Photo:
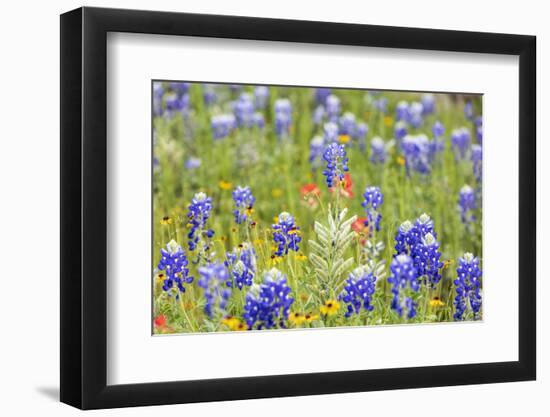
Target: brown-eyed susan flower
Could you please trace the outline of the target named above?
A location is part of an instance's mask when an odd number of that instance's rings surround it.
[[[305,322],[310,323],[314,321],[319,319],[319,315],[317,314],[310,313],[306,313],[304,316],[304,318]]]
[[[385,126],[388,127],[392,126],[394,122],[393,117],[391,116],[385,116],[383,121]]]
[[[163,273],[157,273],[155,277],[155,282],[159,283],[163,283],[166,278],[166,275]]]
[[[332,299],[328,299],[320,308],[320,312],[324,315],[330,316],[335,314],[339,311],[340,305],[339,301]]]
[[[429,304],[430,306],[435,308],[444,306],[445,304],[438,296],[434,296],[429,302]]]
[[[302,253],[298,253],[295,255],[295,259],[299,261],[306,261],[308,259],[307,256]]]
[[[222,323],[223,324],[229,328],[230,330],[235,331],[247,330],[248,326],[243,322],[239,319],[233,316],[227,316],[223,318]]]
[[[283,191],[279,188],[273,188],[271,192],[272,197],[277,198],[281,197],[283,195]]]
[[[277,256],[274,254],[272,254],[270,260],[270,265],[274,266],[280,264],[282,260],[282,257],[278,256]]]
[[[452,259],[448,259],[443,262],[443,267],[441,268],[445,269],[449,268],[452,264],[454,264],[455,261]]]
[[[405,165],[405,161],[406,162],[404,157],[400,156],[399,155],[396,159],[397,164],[403,166]]]
[[[173,219],[169,216],[165,216],[160,220],[160,224],[163,225],[171,225],[173,223]]]
[[[306,321],[305,316],[303,313],[298,312],[294,312],[290,314],[288,319],[293,325],[298,326],[305,322]]]

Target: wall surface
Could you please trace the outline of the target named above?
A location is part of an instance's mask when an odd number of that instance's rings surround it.
[[[0,409],[3,415],[76,415],[77,411],[58,402],[59,294],[59,13],[81,6],[79,1],[62,0],[55,2],[25,1],[4,3],[0,19],[1,71],[3,84],[0,90],[1,144],[0,178],[2,194],[0,222],[1,267],[2,271],[0,309],[3,325],[3,335],[0,347]],[[234,0],[205,0],[194,2],[160,0],[88,1],[86,5],[97,6],[303,19],[479,31],[505,32],[536,35],[538,39],[538,253],[539,257],[538,280],[538,378],[536,382],[277,399],[102,411],[93,415],[225,415],[340,415],[348,413],[359,415],[455,416],[472,415],[544,415],[550,408],[547,396],[550,391],[550,367],[547,353],[550,346],[550,310],[543,305],[550,286],[546,273],[544,256],[550,249],[550,221],[539,213],[550,212],[550,191],[545,185],[550,178],[550,165],[542,166],[546,156],[550,156],[550,146],[543,140],[550,132],[542,117],[550,102],[550,87],[543,74],[548,74],[550,55],[550,27],[547,22],[544,3],[535,0],[490,2],[465,0],[458,2],[392,0],[388,2],[360,2],[349,0],[315,2]],[[503,225],[503,240],[507,226]]]

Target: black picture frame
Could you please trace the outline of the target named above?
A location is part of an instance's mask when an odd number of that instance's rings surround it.
[[[61,401],[79,408],[87,409],[291,396],[533,380],[536,376],[536,39],[532,36],[288,20],[83,7],[61,15],[61,359]],[[118,385],[107,386],[107,170],[106,49],[108,32],[121,32],[277,41],[514,55],[519,57],[519,278],[519,361],[507,362],[334,372]]]

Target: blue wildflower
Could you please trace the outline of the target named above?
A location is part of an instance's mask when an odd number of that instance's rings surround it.
[[[253,206],[255,202],[255,198],[252,194],[250,189],[248,186],[244,187],[239,186],[233,191],[232,195],[236,208],[233,212],[235,219],[236,224],[241,224],[251,219],[251,214],[253,210]]]
[[[170,89],[180,96],[184,96],[183,95],[188,93],[191,84],[187,82],[170,82],[169,85]]]
[[[234,104],[233,110],[238,126],[243,127],[249,128],[253,126],[254,122],[254,105],[251,95],[246,93],[242,93],[239,98]]]
[[[325,113],[325,111],[324,106],[320,105],[315,108],[315,109],[312,116],[313,122],[316,125],[320,125],[323,120]]]
[[[337,124],[332,122],[328,122],[324,124],[323,128],[323,132],[324,144],[327,145],[338,142],[339,133],[339,129]]]
[[[401,101],[397,103],[395,110],[395,117],[396,121],[407,121],[409,116],[409,106],[408,102],[405,101]]]
[[[326,167],[322,174],[326,177],[326,181],[329,188],[334,187],[334,180],[341,181],[344,179],[344,172],[348,171],[348,167],[347,164],[348,160],[344,146],[336,143],[330,143],[325,149],[323,156],[323,158],[326,162]]]
[[[265,273],[263,283],[258,286],[253,286],[248,292],[245,299],[244,311],[243,318],[250,329],[269,329],[277,326],[281,327],[285,327],[284,321],[288,319],[289,311],[294,300],[291,296],[291,289],[288,284],[286,276],[278,270],[274,268]]]
[[[216,86],[211,84],[203,84],[203,97],[204,101],[207,106],[213,105],[217,100]]]
[[[354,139],[358,142],[360,150],[364,151],[366,147],[366,139],[369,129],[367,124],[363,122],[361,122],[357,124],[355,131],[353,135],[353,139]]]
[[[403,121],[399,121],[395,123],[394,128],[394,136],[398,142],[402,140],[407,134],[408,132],[406,123]]]
[[[475,217],[472,212],[477,208],[475,193],[472,187],[464,185],[459,192],[459,197],[458,206],[462,222],[466,224],[471,222],[475,220]]]
[[[162,113],[162,99],[164,95],[164,88],[161,82],[156,82],[154,83],[153,84],[153,114],[156,116],[160,116]]]
[[[431,171],[431,167],[430,160],[431,162],[430,143],[428,137],[425,135],[421,134],[419,135],[408,135],[403,138],[401,145],[401,147],[405,161],[406,170],[409,175],[412,170],[423,174],[427,174]]]
[[[188,170],[194,170],[200,167],[201,165],[201,159],[196,157],[189,157],[185,162],[184,167]]]
[[[337,96],[330,94],[326,99],[325,105],[326,111],[327,116],[329,120],[335,123],[339,120],[338,119],[340,113],[341,107],[340,100]]]
[[[464,114],[467,120],[473,120],[474,116],[474,113],[473,104],[471,101],[467,101],[465,104],[464,109]]]
[[[232,131],[237,127],[237,122],[235,116],[231,114],[222,114],[220,115],[212,116],[211,121],[212,134],[214,139],[221,139],[229,136]]]
[[[310,148],[309,161],[312,165],[315,168],[319,167],[322,161],[324,149],[324,138],[320,136],[316,136],[312,138],[310,144]]]
[[[340,117],[339,122],[339,135],[347,135],[352,136],[355,134],[356,126],[356,119],[354,113],[346,112]]]
[[[424,119],[423,118],[423,105],[419,102],[413,102],[409,107],[408,113],[408,117],[407,122],[412,126],[416,128],[419,128],[422,124]]]
[[[228,287],[241,289],[245,286],[251,286],[256,273],[256,252],[250,243],[246,242],[231,252],[226,252],[226,260],[224,263],[229,270],[231,274],[226,283]]]
[[[374,186],[366,187],[364,194],[363,193],[364,200],[362,203],[362,207],[364,208],[367,215],[367,226],[370,226],[369,229],[371,236],[374,227],[376,231],[380,231],[380,223],[382,216],[379,211],[379,209],[383,202],[383,195],[379,187]]]
[[[464,159],[469,148],[470,148],[471,138],[469,129],[462,127],[464,128],[455,129],[451,134],[451,141],[452,147],[455,152],[455,156],[461,159]]]
[[[347,304],[346,307],[345,317],[349,317],[354,314],[359,314],[362,308],[368,312],[373,310],[372,298],[376,288],[376,277],[372,272],[368,272],[364,267],[359,267],[350,273],[348,278],[345,283],[344,289],[339,298],[342,301]]]
[[[189,94],[184,94],[181,96],[175,93],[170,93],[165,95],[166,116],[172,117],[179,112],[184,115],[189,110],[190,100]]]
[[[160,270],[165,271],[166,278],[164,279],[162,289],[166,292],[170,292],[177,289],[176,298],[179,298],[179,293],[184,293],[186,289],[184,285],[192,282],[194,278],[189,276],[188,261],[185,253],[179,244],[172,240],[166,245],[166,249],[161,248],[161,258],[157,267]]]
[[[264,109],[267,107],[269,96],[269,88],[266,86],[257,86],[254,90],[254,95],[255,105],[257,109]]]
[[[421,102],[423,107],[423,113],[424,115],[433,114],[435,111],[435,99],[434,95],[430,93],[425,93],[427,94],[423,94],[421,98]]]
[[[445,128],[441,122],[440,121],[436,121],[434,124],[432,129],[433,135],[435,139],[439,138],[443,136],[445,132]]]
[[[259,129],[263,129],[265,126],[265,119],[263,114],[259,112],[255,112],[253,116],[253,125],[259,128]]]
[[[316,88],[315,91],[315,99],[318,105],[324,105],[327,99],[331,94],[331,89],[329,88]]]
[[[205,313],[211,318],[213,317],[215,313],[223,312],[226,308],[227,302],[231,294],[231,290],[225,285],[229,278],[228,271],[224,264],[218,262],[214,262],[198,268],[198,270],[200,277],[197,283],[200,287],[204,289],[204,294],[206,301],[204,308]]]
[[[431,234],[435,239],[437,236],[432,219],[424,212],[415,222],[414,224],[408,220],[402,223],[398,230],[395,238],[396,242],[395,249],[397,254],[408,254],[412,256],[414,255],[415,248],[417,244],[421,243],[422,239],[426,237],[426,235]]]
[[[440,245],[434,235],[428,232],[420,240],[414,247],[412,255],[414,264],[419,277],[424,277],[427,283],[433,287],[437,285],[441,279],[440,269],[442,268],[443,264],[440,259],[441,257],[441,253],[439,249]]]
[[[455,311],[453,318],[457,321],[463,320],[468,308],[468,304],[473,314],[474,318],[478,320],[482,304],[481,285],[481,279],[482,273],[479,267],[479,259],[470,253],[465,253],[463,257],[459,258],[457,272],[457,278],[454,282],[456,293],[454,304],[455,306]]]
[[[277,248],[275,255],[279,257],[288,254],[289,250],[297,252],[299,248],[298,244],[301,240],[299,228],[295,223],[294,217],[287,212],[282,212],[277,218],[277,223],[272,225],[273,233],[273,238]]]
[[[388,102],[387,98],[383,97],[381,97],[379,98],[374,100],[373,103],[374,107],[379,111],[385,114],[386,112],[387,114],[387,108]]]
[[[475,177],[478,182],[482,182],[482,146],[478,144],[473,144],[471,147],[471,158],[473,166],[473,172]]]
[[[415,317],[417,304],[410,296],[411,292],[419,292],[420,286],[416,269],[413,263],[413,259],[409,256],[405,254],[401,254],[394,257],[390,265],[391,276],[387,279],[392,286],[392,290],[393,297],[391,307],[400,316],[404,315],[410,319]]]
[[[291,102],[287,99],[277,99],[274,104],[275,112],[275,132],[278,137],[288,136],[290,131],[290,127],[292,122],[292,107]]]
[[[188,224],[190,228],[188,235],[188,242],[189,250],[192,251],[196,249],[199,242],[203,237],[210,238],[214,235],[213,231],[206,228],[206,223],[210,215],[212,208],[212,199],[202,192],[196,193],[188,207]],[[208,251],[209,247],[207,242],[203,242],[203,251]]]
[[[369,159],[372,163],[377,164],[384,164],[387,159],[387,150],[385,141],[379,137],[373,137],[370,144],[371,146],[371,151]]]

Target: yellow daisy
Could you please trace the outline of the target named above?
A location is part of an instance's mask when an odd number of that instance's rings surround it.
[[[172,218],[168,216],[165,216],[160,220],[160,224],[163,225],[168,225],[172,224],[173,220]]]
[[[223,181],[225,180],[220,180],[218,184],[219,188],[223,190],[231,190],[232,188],[232,184],[231,182]]]
[[[299,312],[294,312],[289,315],[289,321],[296,326],[298,326],[305,322],[305,315]]]
[[[389,127],[393,125],[393,117],[389,116],[385,116],[384,119],[384,125],[387,127]]]
[[[325,302],[320,308],[320,312],[324,315],[330,316],[333,315],[337,313],[340,307],[340,303],[336,300],[330,299]]]
[[[398,156],[400,157],[397,157],[396,161],[398,165],[404,166],[405,164],[405,160],[402,156]]]
[[[429,305],[434,308],[441,307],[445,305],[440,298],[441,297],[435,296],[429,301]]]
[[[310,313],[306,313],[304,316],[305,321],[308,323],[310,323],[314,321],[319,319],[319,315]]]
[[[345,144],[349,143],[351,139],[349,135],[340,135],[339,138],[339,142],[343,144]]]

